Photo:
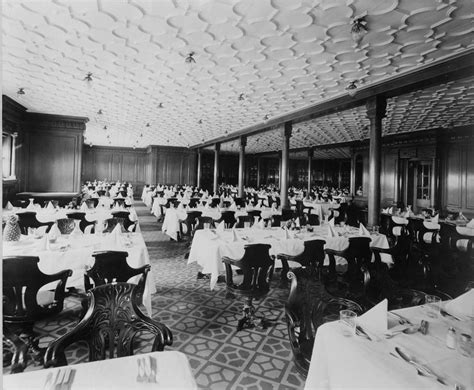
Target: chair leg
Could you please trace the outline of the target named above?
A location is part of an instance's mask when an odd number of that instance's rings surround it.
[[[255,309],[252,303],[252,298],[248,298],[245,303],[243,310],[243,317],[238,321],[237,330],[238,331],[245,329],[243,328],[248,328],[250,329],[255,327],[254,319],[255,315]]]

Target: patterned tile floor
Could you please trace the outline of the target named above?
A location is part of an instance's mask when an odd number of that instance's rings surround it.
[[[271,319],[276,319],[273,326],[266,330],[253,329],[236,332],[236,323],[241,314],[242,302],[238,300],[226,299],[225,284],[219,284],[214,291],[209,291],[209,281],[205,279],[197,280],[196,276],[200,267],[195,264],[188,265],[184,257],[188,250],[188,243],[171,241],[160,230],[160,226],[142,202],[136,202],[135,206],[139,217],[141,230],[149,251],[157,292],[152,298],[153,317],[168,326],[172,331],[174,339],[173,345],[167,349],[181,351],[187,355],[199,387],[203,389],[299,389],[304,387],[304,380],[297,372],[292,361],[292,354],[287,335],[283,308],[289,289],[280,287],[277,279],[273,282],[270,294],[264,299],[256,302],[257,312]],[[46,346],[52,340],[70,329],[79,319],[80,306],[78,298],[68,297],[65,304],[65,310],[55,318],[37,323],[36,330],[41,336],[40,346]],[[68,351],[68,360],[71,364],[87,361],[87,348],[82,345]],[[136,351],[147,351],[151,346],[144,339]],[[30,364],[27,370],[41,369]]]

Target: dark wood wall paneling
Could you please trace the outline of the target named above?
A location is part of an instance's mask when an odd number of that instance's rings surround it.
[[[148,157],[145,149],[120,148],[97,146],[89,147],[85,145],[83,157],[82,182],[97,180],[109,180],[113,181],[118,180],[124,182],[130,182],[134,187],[135,193],[140,195],[146,180],[146,166],[148,161]]]
[[[25,169],[25,178],[22,190],[27,191],[52,192],[75,192],[80,191],[81,181],[81,172],[83,141],[83,134],[88,118],[32,113],[26,115],[24,126],[25,133],[25,151],[24,155]]]
[[[21,187],[24,179],[25,169],[23,162],[24,156],[24,134],[22,125],[25,119],[26,112],[26,108],[4,95],[2,97],[2,132],[12,135],[16,133],[17,135],[15,139],[15,174],[16,178],[12,180],[2,180],[2,206],[4,207],[9,200],[13,199],[15,195]]]
[[[436,208],[455,212],[461,211],[470,218],[474,217],[474,153],[474,129],[465,127],[451,130],[443,129],[393,136],[383,141],[381,184],[382,190],[381,204],[384,208],[395,204],[400,201],[406,206],[408,188],[404,187],[402,177],[407,181],[407,170],[418,162],[423,161],[431,161],[438,171],[436,175],[439,179],[436,186],[437,192],[433,201]],[[366,206],[368,193],[368,146],[354,147],[354,155],[362,155],[364,164],[363,181],[363,196],[355,196],[355,203],[361,206]],[[397,186],[397,180],[402,185]],[[408,204],[413,203],[408,198]],[[439,167],[436,161],[440,161]]]

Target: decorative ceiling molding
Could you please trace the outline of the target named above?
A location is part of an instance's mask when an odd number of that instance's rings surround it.
[[[186,147],[241,134],[242,130],[260,126],[267,127],[275,125],[274,117],[308,110],[324,102],[339,98],[347,99],[346,85],[357,79],[358,92],[353,99],[362,99],[365,89],[392,78],[467,52],[474,47],[472,2],[464,0],[381,0],[369,2],[362,0],[327,1],[315,0],[178,0],[43,0],[3,0],[2,5],[2,66],[3,92],[33,112],[90,117],[86,132],[87,140],[99,145],[146,147],[152,145]],[[364,13],[368,31],[358,45],[351,37],[351,20]],[[184,61],[192,51],[194,61]],[[25,95],[17,95],[18,88],[24,88]],[[92,82],[83,81],[90,72]],[[298,116],[302,122],[313,118]]]

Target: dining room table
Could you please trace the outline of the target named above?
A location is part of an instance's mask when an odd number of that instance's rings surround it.
[[[188,390],[198,389],[187,356],[181,352],[175,351],[161,351],[83,363],[60,367],[44,369],[8,375],[3,375],[3,389],[8,390],[24,389],[33,390],[71,390],[138,389],[184,389]]]
[[[317,226],[306,227],[299,230],[290,231],[279,227],[272,227],[261,229],[257,223],[250,228],[232,229],[204,229],[196,231],[193,238],[188,259],[188,265],[196,261],[202,268],[202,273],[210,275],[210,289],[214,290],[219,276],[225,271],[222,259],[225,256],[239,260],[244,254],[244,248],[246,244],[262,243],[271,245],[270,250],[270,255],[284,254],[294,256],[301,254],[304,250],[304,241],[319,239],[325,240],[325,247],[340,251],[346,249],[349,245],[349,237],[360,237],[360,229],[346,225],[332,227],[334,236],[329,237],[330,231],[328,222]],[[385,235],[375,232],[370,233],[371,247],[389,248],[389,243]],[[391,255],[384,253],[381,257],[382,261],[390,266],[394,263]],[[347,263],[344,259],[336,256],[336,265],[343,265]],[[325,265],[329,265],[329,259],[326,255]],[[277,258],[275,266],[281,266]]]
[[[163,233],[175,240],[177,240],[180,229],[180,222],[185,220],[188,212],[197,211],[202,212],[201,217],[209,217],[216,221],[221,220],[222,212],[227,211],[235,211],[234,215],[237,222],[239,216],[247,216],[249,211],[258,210],[261,212],[261,218],[265,220],[274,215],[281,215],[281,210],[268,207],[263,207],[255,208],[251,207],[243,208],[231,207],[227,208],[199,206],[195,208],[187,208],[183,207],[173,208],[173,207],[166,209],[165,217],[164,218],[162,228]]]
[[[108,233],[84,234],[77,230],[68,235],[59,235],[55,239],[46,234],[21,235],[20,241],[3,241],[3,256],[34,256],[39,257],[38,267],[44,274],[52,274],[67,269],[72,269],[72,275],[68,278],[66,287],[74,287],[80,291],[84,291],[84,272],[93,266],[94,262],[93,253],[99,251],[124,251],[128,252],[127,263],[132,267],[137,268],[150,263],[149,253],[141,233]],[[151,296],[156,290],[152,268],[146,280],[143,302],[149,316],[152,316]],[[140,274],[130,279],[130,283],[138,283]],[[49,289],[50,285],[44,285],[42,289]]]
[[[112,213],[119,211],[125,211],[129,213],[129,219],[133,222],[138,221],[138,216],[134,207],[125,208],[120,206],[109,207],[104,204],[94,208],[93,207],[89,208],[84,203],[81,207],[77,209],[53,207],[54,206],[48,206],[41,208],[38,204],[30,208],[19,208],[15,207],[8,209],[4,209],[2,213],[2,220],[6,221],[9,216],[29,212],[35,212],[37,220],[42,223],[54,222],[60,219],[68,218],[67,214],[79,212],[85,212],[85,219],[90,222],[103,221],[114,217]]]
[[[354,389],[421,389],[474,390],[474,351],[471,337],[474,337],[474,290],[470,290],[460,297],[452,301],[441,302],[441,308],[433,317],[433,308],[427,304],[386,312],[387,330],[383,332],[369,331],[362,333],[348,334],[345,324],[337,320],[325,323],[317,328],[313,347],[311,362],[305,384],[305,390]],[[427,322],[427,331],[425,335],[419,326],[423,320]],[[463,300],[463,305],[454,305],[459,298]]]

